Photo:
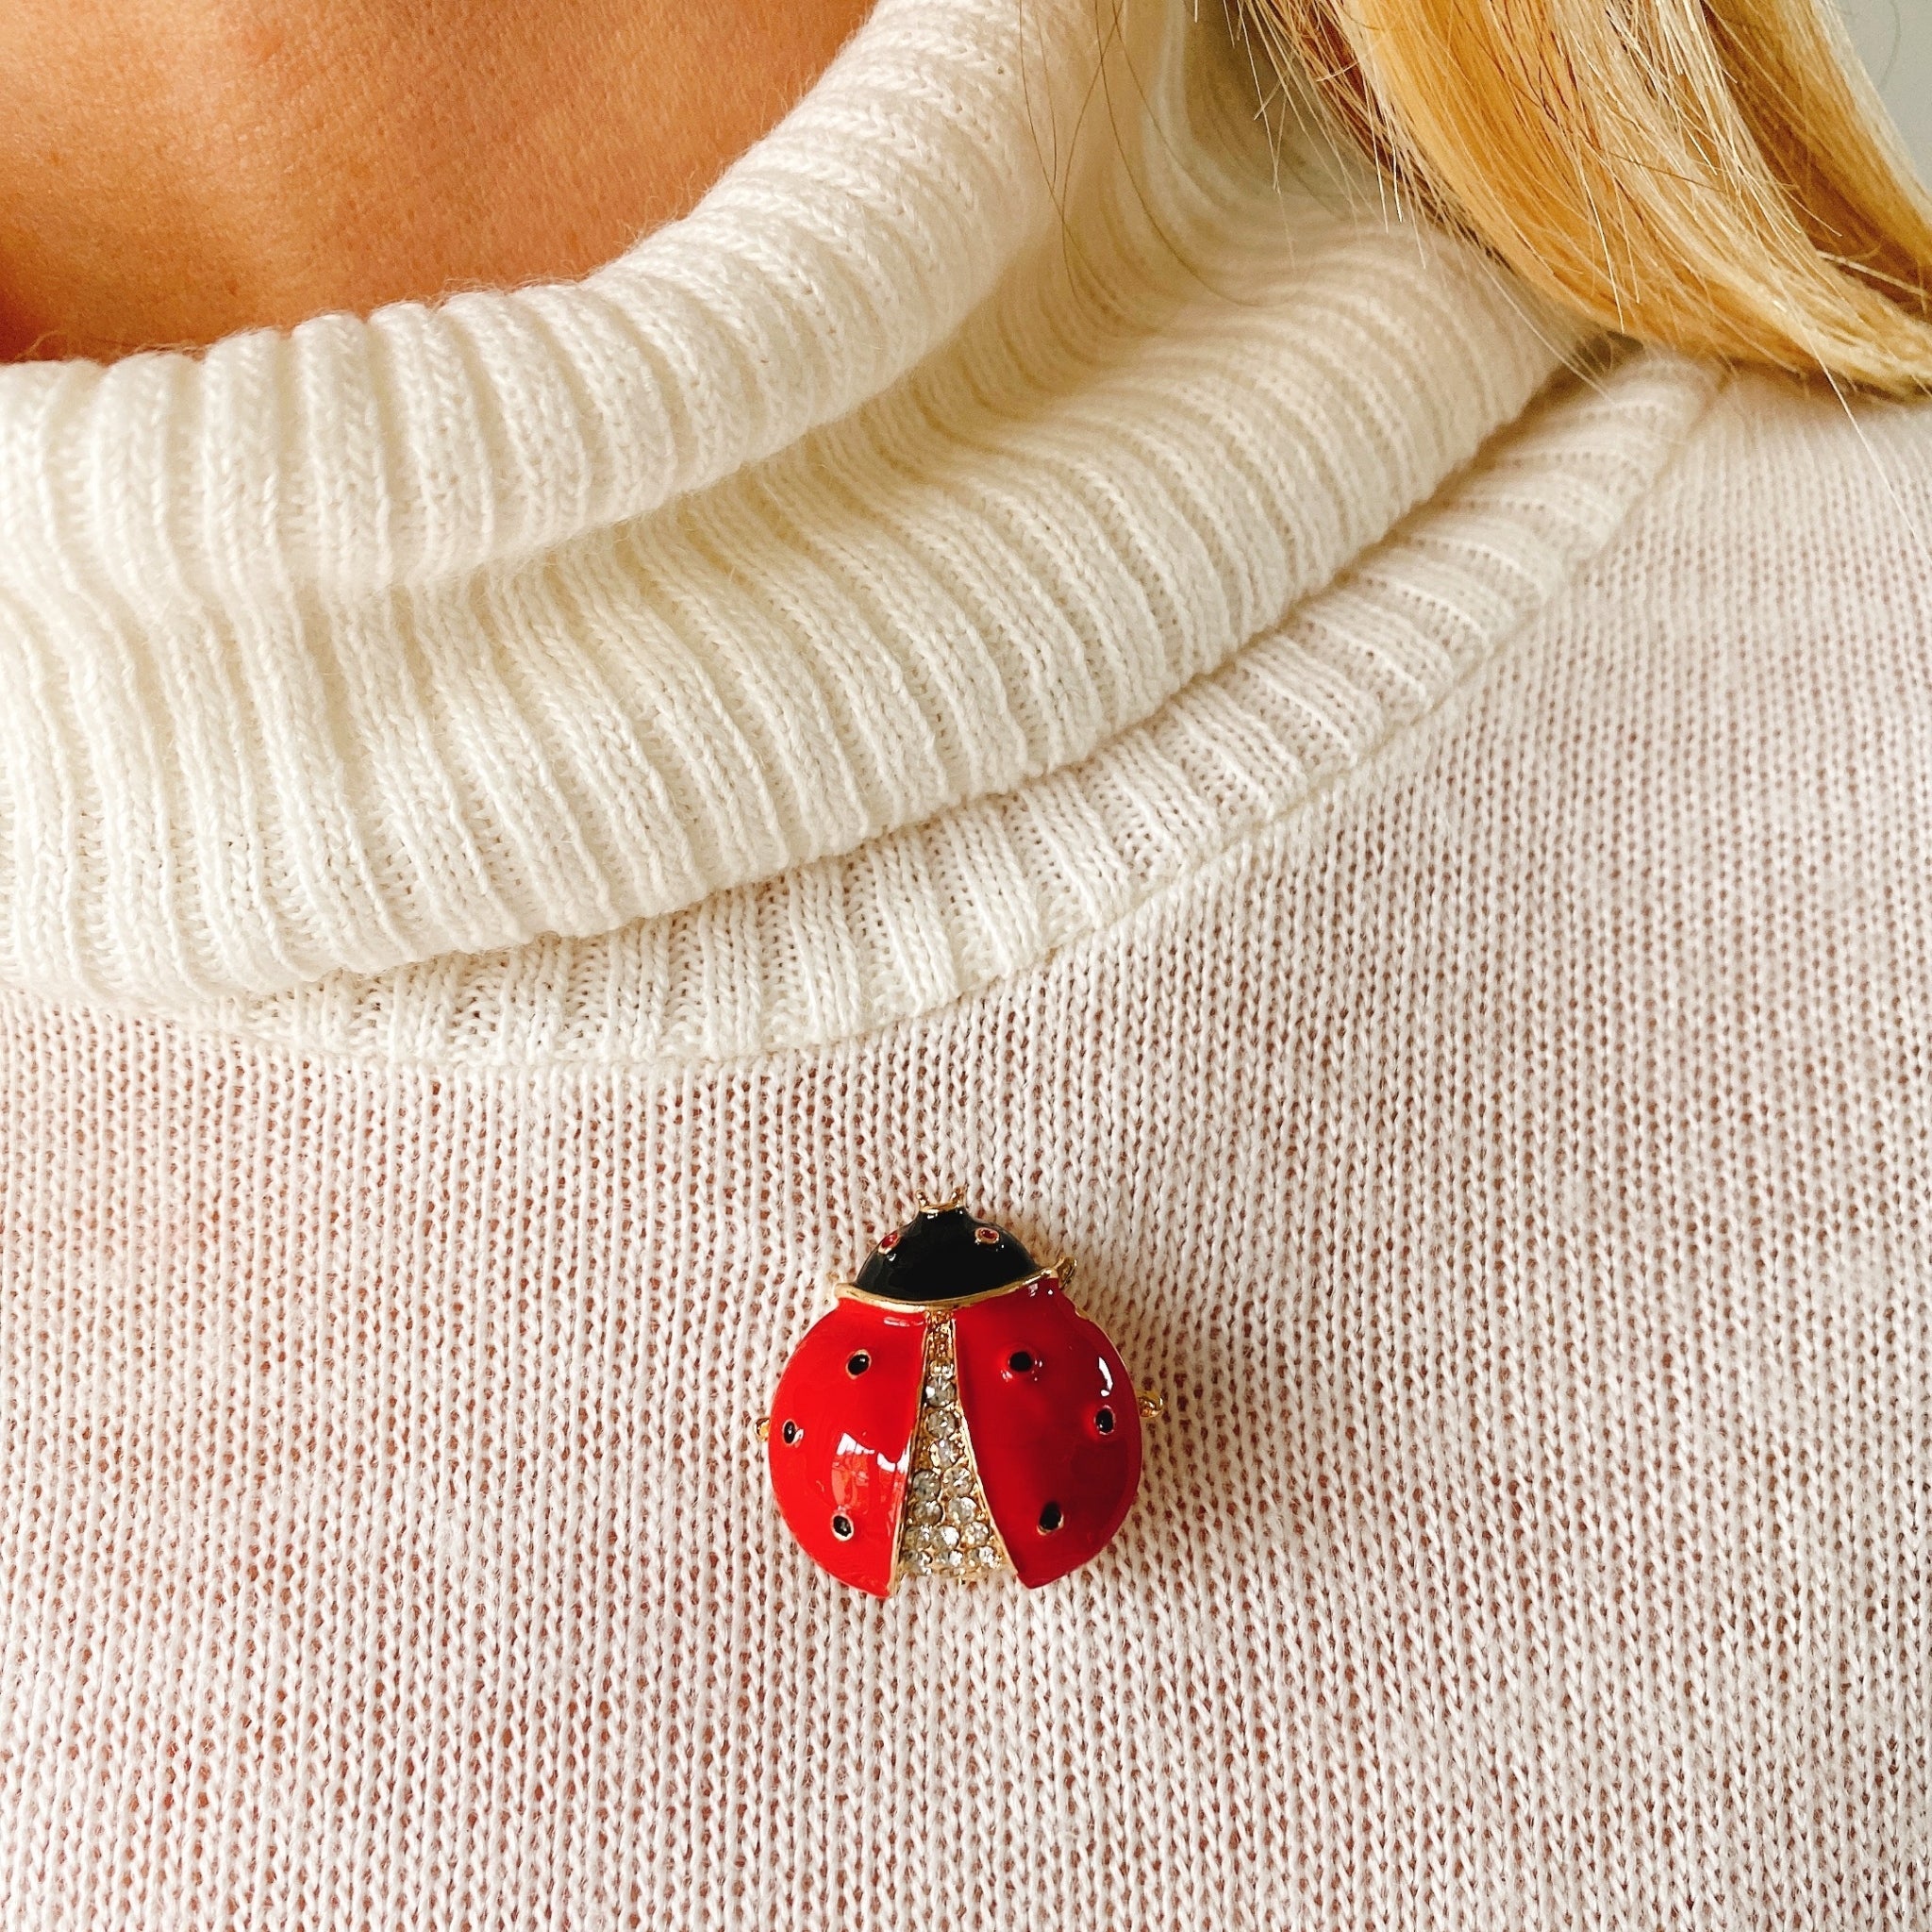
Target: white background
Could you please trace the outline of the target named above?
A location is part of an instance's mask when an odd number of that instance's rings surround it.
[[[1932,182],[1932,0],[1842,0],[1858,45],[1917,158],[1922,176]]]

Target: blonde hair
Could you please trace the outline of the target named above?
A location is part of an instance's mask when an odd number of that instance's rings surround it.
[[[1932,208],[1829,0],[1241,0],[1256,29],[1288,74],[1297,59],[1341,125],[1416,206],[1472,233],[1533,286],[1618,331],[1701,355],[1765,364],[1898,394],[1932,388]]]

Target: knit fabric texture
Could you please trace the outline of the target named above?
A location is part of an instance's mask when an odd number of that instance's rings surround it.
[[[1358,214],[1308,151],[1272,156],[1240,50],[1184,8],[1130,8],[1111,38],[1077,0],[887,0],[818,89],[697,209],[586,282],[231,339],[207,354],[0,373],[0,1926],[25,1928],[916,1928],[1923,1927],[1932,1916],[1932,416],[1577,341],[1456,243]],[[959,1189],[1039,1252],[1078,1258],[1077,1298],[1166,1396],[1136,1510],[1099,1559],[1046,1590],[916,1583],[877,1603],[815,1571],[776,1517],[755,1424],[825,1290],[917,1196]]]

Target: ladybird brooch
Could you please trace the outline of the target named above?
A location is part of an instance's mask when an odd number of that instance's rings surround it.
[[[1047,1584],[1086,1563],[1109,1542],[1134,1501],[1142,1469],[1141,1418],[1161,1412],[1155,1391],[1135,1392],[1113,1343],[1068,1297],[1069,1262],[1041,1268],[1013,1234],[972,1215],[958,1198],[922,1205],[914,1219],[880,1238],[855,1282],[837,1282],[837,1304],[807,1335],[784,1370],[761,1430],[779,1508],[803,1549],[839,1580],[883,1598],[907,1575],[979,1580],[1009,1571],[1029,1588]]]

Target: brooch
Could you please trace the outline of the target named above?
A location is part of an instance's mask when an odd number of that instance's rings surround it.
[[[1134,1501],[1141,1471],[1141,1420],[1163,1412],[1157,1391],[1135,1392],[1114,1344],[1069,1298],[1070,1261],[1041,1268],[1010,1232],[977,1219],[957,1198],[922,1205],[913,1220],[881,1237],[854,1282],[836,1282],[837,1303],[808,1332],[786,1367],[760,1431],[780,1511],[804,1550],[838,1579],[883,1598],[907,1575],[979,1580],[1009,1571],[1029,1588],[1047,1584],[1086,1563],[1109,1542]]]

